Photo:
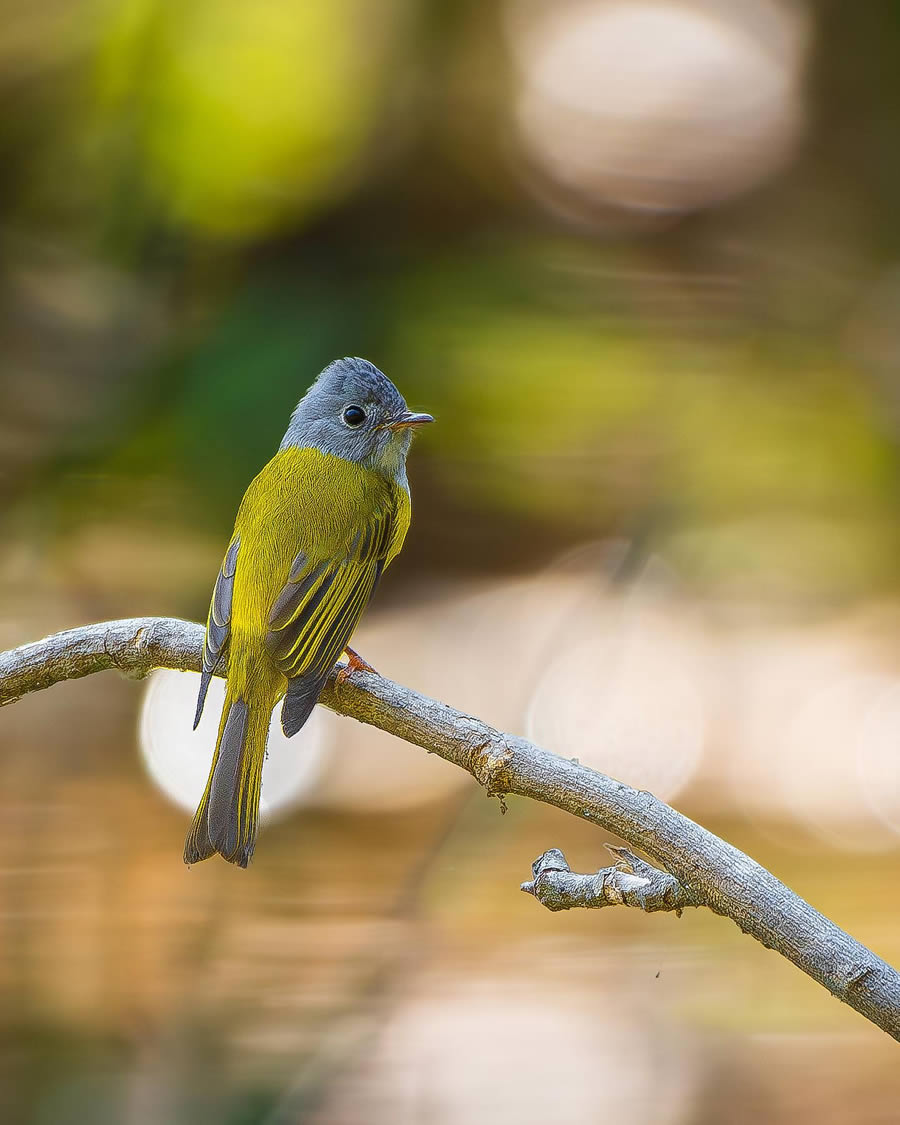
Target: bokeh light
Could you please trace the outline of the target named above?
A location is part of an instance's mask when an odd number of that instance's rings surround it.
[[[573,1125],[596,1115],[598,1097],[602,1097],[604,1117],[624,1125],[642,1125],[650,1119],[658,1125],[679,1125],[689,1119],[697,1081],[696,1057],[690,1043],[661,1043],[658,1035],[614,1002],[600,1014],[588,1011],[574,992],[531,988],[528,979],[505,971],[499,979],[474,976],[417,981],[417,988],[380,1033],[349,1074],[344,1075],[325,1105],[311,1119],[319,1125],[336,1120],[355,1125],[414,1121],[422,1104],[441,1104],[443,1120],[453,1125],[488,1120],[502,1125],[553,1123]],[[523,1057],[529,1059],[527,1082],[498,1083],[497,1074],[516,1072]],[[472,1036],[472,1017],[476,1018],[480,1034]]]
[[[105,5],[93,76],[97,152],[115,156],[123,145],[137,151],[143,186],[176,223],[186,225],[209,237],[242,240],[289,223],[348,190],[364,162],[368,135],[378,117],[383,69],[401,7],[389,2],[375,7],[364,0],[335,0],[326,4],[259,4],[249,0],[194,4],[187,8],[130,0],[123,4]]]
[[[208,777],[225,696],[225,681],[216,678],[211,682],[202,718],[196,730],[192,728],[200,677],[195,673],[160,669],[151,674],[145,693],[140,718],[140,741],[144,762],[150,776],[168,798],[181,808],[192,813],[197,807]],[[317,710],[301,734],[288,741],[280,727],[280,708],[275,709],[270,727],[260,809],[262,821],[277,819],[299,803],[313,791],[321,773],[324,758],[325,736],[321,712]]]
[[[673,800],[690,781],[701,762],[707,723],[701,650],[689,624],[637,592],[624,601],[608,597],[605,602],[586,594],[559,630],[553,644],[547,647],[547,657],[528,709],[527,731],[535,741],[638,788],[648,789],[664,800]]]
[[[507,22],[521,87],[515,112],[521,138],[531,160],[569,202],[569,209],[615,207],[638,212],[670,213],[703,207],[754,186],[785,162],[798,139],[803,117],[801,84],[804,53],[803,23],[797,6],[766,0],[727,3],[680,0],[572,0],[551,4],[525,0],[511,0]]]
[[[868,709],[862,717],[856,739],[856,764],[859,782],[871,809],[883,824],[887,826],[896,837],[900,838],[900,755],[897,744],[897,737],[900,730],[900,681],[883,676],[871,680],[867,701]]]
[[[892,963],[900,963],[900,930],[889,889],[900,881],[900,541],[896,496],[900,469],[900,49],[895,0],[816,5],[804,0],[337,0],[319,3],[31,0],[4,6],[0,56],[0,636],[4,648],[86,622],[156,613],[202,621],[243,490],[277,447],[290,412],[316,372],[338,355],[367,355],[438,422],[412,448],[413,523],[403,552],[385,574],[353,644],[383,675],[663,797],[749,854]],[[811,982],[710,913],[544,912],[518,889],[535,855],[559,845],[578,871],[607,864],[605,832],[534,801],[489,799],[463,769],[321,707],[290,742],[274,716],[262,792],[268,822],[248,872],[215,859],[184,870],[181,841],[207,775],[223,688],[214,683],[200,732],[191,735],[196,676],[159,672],[143,687],[110,671],[29,695],[0,713],[0,1123],[348,1122],[500,1119],[784,1125],[894,1119],[900,1079],[891,1042]]]

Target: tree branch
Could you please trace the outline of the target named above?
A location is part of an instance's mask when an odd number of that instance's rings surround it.
[[[646,912],[674,911],[679,917],[685,907],[702,905],[699,901],[671,875],[645,862],[626,848],[605,844],[606,848],[616,859],[616,863],[593,874],[587,875],[573,873],[561,851],[554,848],[543,853],[532,865],[533,880],[521,884],[521,890],[532,895],[549,910],[556,911],[578,908],[598,908],[617,905],[636,907]]]
[[[371,673],[357,672],[339,687],[333,672],[319,700],[334,711],[380,728],[440,756],[471,773],[490,795],[516,794],[552,805],[609,831],[645,853],[662,871],[621,850],[618,865],[590,877],[572,874],[559,851],[547,852],[535,865],[533,882],[524,886],[550,909],[623,903],[649,909],[675,909],[689,905],[704,906],[728,918],[768,948],[775,949],[830,992],[900,1041],[900,974],[817,911],[751,858],[652,796],[514,736],[496,730],[477,719]],[[203,630],[200,625],[172,619],[144,618],[90,625],[64,632],[0,655],[0,706],[61,681],[112,668],[139,679],[155,667],[199,671]]]

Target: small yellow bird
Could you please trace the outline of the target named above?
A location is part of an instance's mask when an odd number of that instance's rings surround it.
[[[414,428],[433,421],[432,415],[411,412],[393,383],[369,361],[346,357],[328,365],[296,407],[278,452],[249,485],[239,508],[232,537],[215,585],[208,616],[199,695],[194,727],[199,723],[211,677],[222,664],[227,668],[226,694],[210,776],[185,843],[184,862],[191,864],[218,854],[245,868],[253,853],[257,833],[262,772],[271,712],[283,696],[281,723],[289,738],[304,726],[337,659],[347,650],[351,668],[368,667],[346,646],[384,571],[402,547],[412,515],[405,463]]]

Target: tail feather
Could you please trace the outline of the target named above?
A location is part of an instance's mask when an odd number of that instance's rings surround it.
[[[282,706],[281,719],[283,731],[287,737],[291,737],[303,727],[315,706],[327,678],[327,671],[322,675],[312,674],[289,679],[286,695]]]
[[[258,827],[262,769],[273,700],[250,704],[242,698],[230,698],[230,692],[225,705],[216,748],[205,792],[195,815],[185,844],[184,861],[189,864],[209,858],[217,852],[230,862],[246,868],[253,854]]]
[[[247,813],[249,796],[245,774],[255,770],[261,775],[262,759],[258,764],[252,761],[252,752],[247,743],[249,709],[246,701],[238,698],[231,703],[219,743],[217,764],[211,778],[207,825],[212,847],[227,859],[245,866],[249,857],[247,846],[251,852],[256,832],[256,809],[252,816],[253,824],[249,823]],[[259,785],[257,782],[257,807]]]
[[[185,864],[190,865],[206,860],[216,853],[216,849],[212,846],[207,827],[208,789],[204,794],[193,820],[184,846],[183,859]]]

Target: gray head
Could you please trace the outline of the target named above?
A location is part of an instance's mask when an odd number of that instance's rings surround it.
[[[414,428],[434,420],[430,415],[410,412],[402,396],[391,381],[369,361],[358,358],[338,359],[325,368],[294,410],[288,429],[280,447],[316,448],[341,458],[363,464],[392,479],[405,480],[405,461]]]

